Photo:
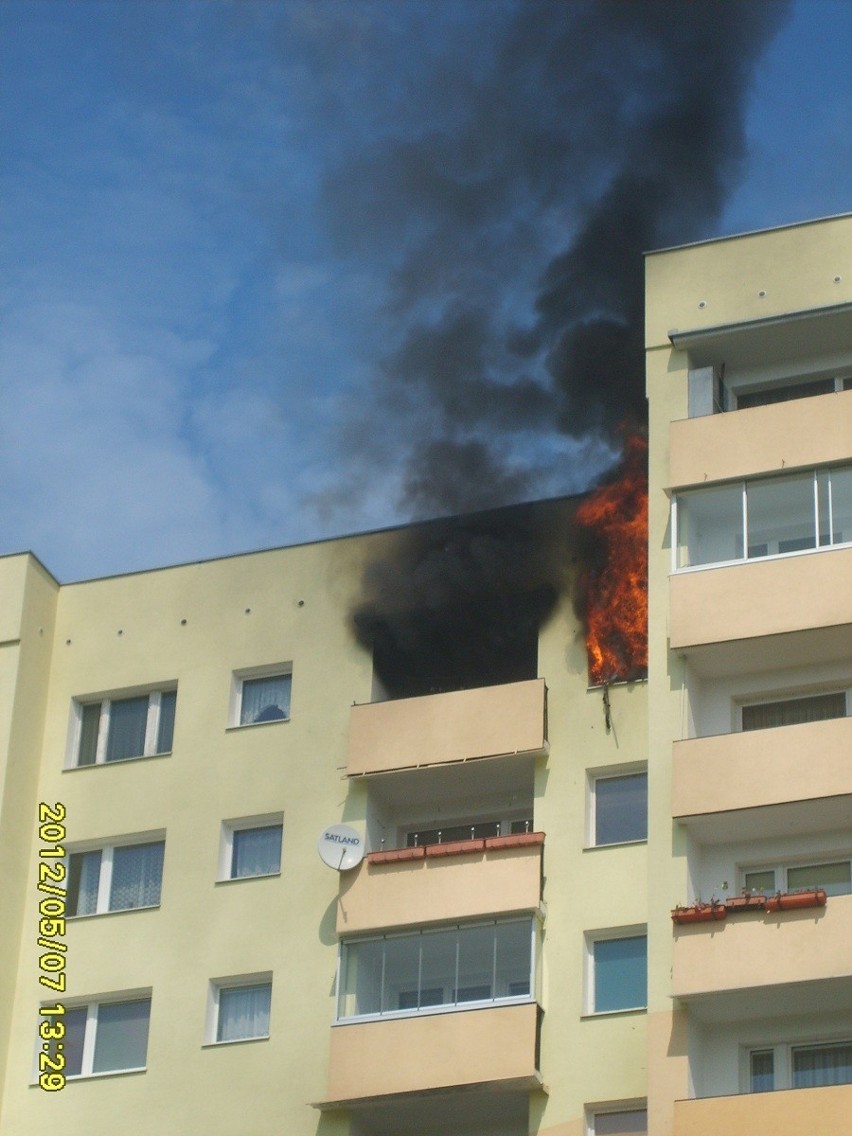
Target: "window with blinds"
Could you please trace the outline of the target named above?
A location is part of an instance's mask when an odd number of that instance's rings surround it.
[[[744,731],[807,723],[847,716],[847,695],[845,691],[835,692],[745,705],[741,707],[741,724]]]

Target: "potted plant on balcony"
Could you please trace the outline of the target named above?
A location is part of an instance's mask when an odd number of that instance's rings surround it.
[[[729,914],[755,910],[766,910],[767,900],[766,894],[755,890],[743,889],[741,895],[727,898],[724,903]]]
[[[766,909],[770,912],[775,912],[825,906],[827,899],[827,894],[824,889],[816,887],[803,889],[790,892],[779,892],[767,900]]]
[[[679,925],[718,921],[726,918],[728,908],[714,896],[709,902],[702,902],[699,896],[692,906],[677,906],[671,913],[671,917],[674,923]]]

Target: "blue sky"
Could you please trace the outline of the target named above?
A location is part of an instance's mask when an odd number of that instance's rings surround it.
[[[441,509],[433,484],[420,496],[410,487],[423,440],[454,447],[449,472],[461,456],[492,496],[458,494],[459,473],[446,473],[447,508],[580,490],[613,459],[608,431],[557,406],[559,424],[546,423],[553,405],[547,373],[558,340],[544,334],[543,282],[613,183],[663,67],[653,52],[671,13],[688,25],[690,4],[653,4],[662,21],[639,50],[605,4],[487,0],[6,0],[2,7],[2,339],[0,343],[0,553],[31,549],[63,581],[290,543],[390,524]],[[745,146],[730,141],[719,195],[692,211],[669,210],[664,244],[789,223],[849,210],[852,4],[838,0],[750,0],[772,27],[741,32],[757,43],[746,75],[718,70],[718,100],[740,97]],[[591,43],[550,89],[556,57],[533,76],[528,63],[552,45],[532,16],[563,19],[568,43]],[[688,73],[702,40],[689,30],[669,81]],[[526,72],[513,67],[507,45],[523,45]],[[468,370],[434,368],[439,351]]]

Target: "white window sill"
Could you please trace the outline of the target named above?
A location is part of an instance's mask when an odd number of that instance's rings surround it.
[[[603,1011],[590,1011],[580,1016],[582,1020],[588,1020],[615,1017],[630,1015],[647,1014],[647,1006],[642,1006],[615,1010]]]
[[[121,915],[136,912],[158,910],[161,904],[152,904],[138,907],[118,909],[112,909],[101,912],[87,913],[79,914],[71,916],[66,916],[67,922],[81,922],[94,919],[100,919],[108,916]]]
[[[251,723],[239,723],[230,725],[226,728],[226,732],[230,732],[250,730],[289,723],[292,719],[290,717],[283,718],[271,719],[267,721]]]
[[[253,1037],[233,1039],[225,1039],[218,1041],[207,1042],[202,1045],[202,1049],[215,1049],[225,1047],[270,1040],[270,1034]]]
[[[162,758],[168,758],[172,756],[172,751],[159,754],[146,754],[109,761],[99,762],[82,765],[77,764],[63,767],[62,772],[73,772],[86,770],[99,769],[118,766],[123,766],[139,762],[145,762]]]
[[[86,1082],[103,1079],[143,1074],[147,1072],[147,1066],[125,1069],[105,1071],[94,1073],[71,1075],[66,1075],[66,1086],[73,1083],[80,1082]],[[40,1088],[38,1079],[30,1082],[30,1088]]]
[[[253,880],[280,878],[282,873],[279,869],[277,872],[273,872],[254,875],[220,878],[215,881],[215,886],[232,884],[243,883]]]
[[[583,849],[584,852],[592,852],[609,849],[646,845],[648,842],[647,837],[635,840],[615,842],[604,844],[586,845]]]
[[[852,542],[842,542],[788,552],[769,554],[765,556],[742,558],[704,564],[688,565],[676,568],[670,572],[670,576],[685,574],[735,566],[739,566],[787,559],[829,552],[852,547]]]

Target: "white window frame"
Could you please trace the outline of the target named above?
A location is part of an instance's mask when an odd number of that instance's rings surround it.
[[[597,843],[597,807],[596,792],[597,782],[617,778],[626,778],[648,773],[648,762],[636,762],[627,764],[587,769],[586,774],[586,849],[615,848],[626,845],[647,844],[647,809],[648,805],[646,793],[646,834],[644,838],[601,844]]]
[[[832,855],[821,855],[810,857],[768,862],[764,861],[753,864],[738,865],[738,874],[740,890],[744,889],[746,885],[746,875],[759,872],[773,872],[775,881],[771,893],[767,889],[767,894],[773,894],[779,891],[783,892],[788,890],[788,871],[798,869],[818,869],[820,865],[850,862],[850,873],[852,877],[852,854],[848,849],[842,852]],[[852,886],[850,892],[840,894],[852,894]]]
[[[72,699],[71,722],[65,768],[89,768],[106,764],[116,764],[148,757],[169,756],[173,750],[158,751],[157,745],[160,723],[161,696],[165,693],[177,693],[177,682],[150,687],[131,688],[100,695]],[[106,762],[111,710],[112,703],[144,696],[149,697],[143,753]],[[83,714],[85,707],[100,704],[100,711],[95,759],[95,763],[79,764],[79,753],[82,740]]]
[[[208,984],[206,1022],[204,1046],[214,1046],[232,1045],[268,1039],[271,1035],[273,971],[265,971],[255,973],[220,977],[210,980]],[[261,985],[268,985],[270,990],[269,1009],[269,1032],[244,1038],[224,1039],[217,1039],[219,1020],[219,1005],[221,993],[228,990]]]
[[[335,1025],[345,1026],[351,1023],[370,1021],[383,1021],[392,1019],[461,1012],[501,1005],[538,1002],[537,982],[540,971],[540,927],[537,914],[531,913],[527,915],[508,916],[485,920],[444,923],[402,932],[398,931],[375,935],[354,937],[341,941],[338,948],[337,975],[335,986]],[[341,1015],[341,984],[343,977],[343,954],[346,947],[363,943],[402,938],[410,938],[435,932],[486,927],[512,923],[524,923],[528,921],[530,925],[530,968],[528,993],[520,994],[494,995],[486,999],[454,1002],[442,1002],[417,1008],[397,1009],[359,1014]]]
[[[275,872],[249,876],[232,876],[234,834],[237,832],[280,825],[282,829],[281,838],[281,851],[283,855],[283,831],[284,815],[282,810],[278,812],[223,820],[221,826],[217,882],[242,882],[246,880],[267,878],[281,875],[281,867]]]
[[[763,1091],[793,1090],[793,1050],[819,1048],[852,1044],[852,1036],[848,1032],[834,1036],[797,1039],[789,1041],[745,1045],[740,1047],[741,1092],[750,1095],[763,1095],[751,1089],[751,1074],[750,1061],[752,1053],[773,1052],[773,1089]]]
[[[229,704],[229,729],[249,729],[255,727],[290,721],[292,717],[292,685],[293,665],[292,660],[236,670],[231,675],[231,688]],[[286,717],[265,722],[241,723],[241,715],[244,683],[256,679],[278,677],[290,677],[291,683],[291,705]]]
[[[596,1118],[634,1112],[646,1111],[646,1134],[647,1132],[647,1101],[645,1098],[611,1101],[585,1105],[585,1136],[596,1136]]]
[[[835,520],[832,497],[831,474],[848,472],[852,466],[848,461],[825,467],[778,471],[776,473],[731,481],[720,481],[673,491],[671,499],[671,573],[676,574],[750,563],[760,560],[778,559],[829,551],[852,546],[852,537],[841,541],[835,541]],[[827,534],[829,542],[811,547],[789,551],[770,551],[760,556],[748,556],[749,541],[755,534],[749,533],[748,514],[748,486],[756,482],[792,480],[811,475],[813,491],[813,509],[812,518],[814,534]],[[742,555],[731,559],[682,565],[678,563],[684,543],[681,539],[679,523],[679,497],[700,493],[704,490],[720,489],[726,486],[739,487],[741,498],[739,537],[742,544]],[[820,518],[818,476],[828,475],[827,490],[828,518]]]
[[[115,849],[158,842],[165,844],[166,830],[157,830],[149,833],[137,833],[130,836],[113,838],[108,841],[88,841],[66,847],[65,868],[66,872],[65,885],[67,889],[71,855],[100,851],[101,855],[96,908],[95,912],[69,915],[69,919],[87,919],[102,915],[154,909],[162,904],[162,886],[165,873],[165,847],[163,870],[161,877],[160,903],[131,908],[110,908],[109,903],[112,885],[113,856]]]
[[[648,924],[636,924],[632,925],[592,930],[584,932],[584,1017],[608,1016],[647,1011],[647,986],[645,1004],[606,1010],[596,1010],[595,1005],[595,965],[594,948],[597,943],[633,938],[645,937],[647,953]],[[646,982],[647,984],[647,957],[646,952]]]
[[[65,1006],[66,1013],[72,1010],[86,1009],[87,1013],[82,1054],[81,1069],[79,1073],[65,1074],[67,1080],[81,1080],[93,1078],[121,1076],[130,1073],[137,1073],[147,1070],[147,1045],[145,1065],[108,1070],[93,1071],[93,1067],[97,1037],[99,1007],[131,1002],[148,1000],[148,1042],[150,1042],[150,1034],[152,987],[115,993],[93,999],[67,1000],[60,995],[48,1002],[42,1001],[43,1006],[55,1005],[57,1000]],[[36,1032],[36,1050],[34,1060],[33,1083],[38,1083],[38,1059],[44,1045],[37,1027]],[[48,1019],[41,1016],[39,1026]]]

